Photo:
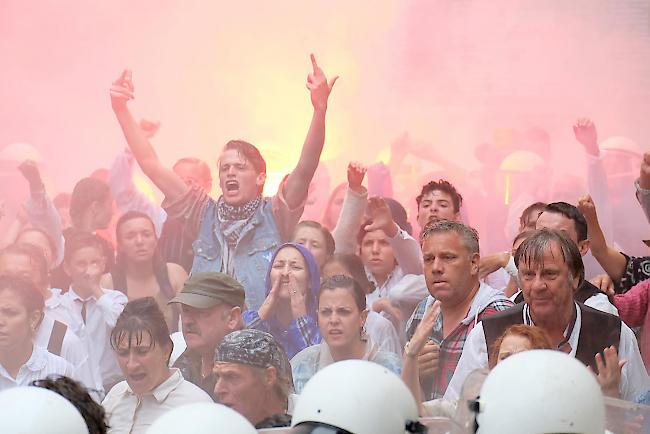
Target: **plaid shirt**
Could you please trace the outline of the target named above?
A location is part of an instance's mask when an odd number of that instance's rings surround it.
[[[282,346],[286,352],[289,359],[305,348],[320,343],[321,339],[320,331],[318,327],[316,319],[307,315],[291,321],[288,327],[283,327],[277,320],[273,319],[266,321],[261,319],[257,311],[247,311],[242,315],[247,328],[260,330],[271,334]]]
[[[457,367],[467,336],[476,323],[480,322],[483,318],[507,309],[514,304],[504,296],[502,298],[489,303],[479,311],[477,318],[462,322],[444,339],[443,334],[443,326],[442,311],[437,318],[430,339],[440,347],[438,368],[434,375],[421,381],[422,392],[425,400],[442,398]],[[426,297],[417,307],[411,319],[407,332],[407,336],[410,340],[432,302],[432,297]]]

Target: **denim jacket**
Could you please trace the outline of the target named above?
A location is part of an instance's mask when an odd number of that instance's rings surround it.
[[[232,261],[234,265],[234,278],[244,286],[246,293],[246,305],[248,309],[258,310],[265,299],[265,277],[270,266],[271,257],[278,246],[282,244],[280,232],[276,224],[272,208],[272,199],[263,199],[263,203],[255,212],[243,230],[234,251],[234,257]],[[223,263],[224,259],[222,248],[226,243],[222,233],[217,215],[217,201],[209,200],[204,211],[197,240],[193,242],[194,260],[192,266],[192,273],[216,271],[223,272],[226,268]]]

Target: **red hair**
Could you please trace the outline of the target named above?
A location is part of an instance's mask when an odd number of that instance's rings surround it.
[[[521,324],[509,326],[500,337],[495,340],[492,352],[489,358],[489,368],[493,369],[496,365],[498,361],[498,357],[503,340],[508,336],[513,335],[520,336],[527,339],[530,343],[531,349],[553,349],[548,336],[546,332],[539,327]]]

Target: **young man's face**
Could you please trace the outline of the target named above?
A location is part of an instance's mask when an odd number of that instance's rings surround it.
[[[366,233],[361,243],[360,250],[360,255],[365,267],[372,273],[375,278],[380,281],[386,278],[392,272],[395,267],[395,259],[392,247],[385,233],[381,230],[375,230]]]
[[[89,246],[80,248],[69,257],[64,264],[65,270],[71,279],[72,285],[75,290],[89,290],[94,286],[98,285],[105,269],[105,257],[101,248],[93,246]]]
[[[422,229],[430,222],[442,220],[458,220],[459,213],[454,210],[452,198],[449,194],[439,190],[433,190],[424,194],[418,207],[418,213],[417,220],[420,227]]]
[[[254,199],[259,193],[266,179],[266,174],[257,172],[250,161],[249,161],[235,149],[227,149],[221,155],[219,161],[219,181],[224,200],[227,204],[236,206],[244,204]]]
[[[573,220],[559,213],[544,211],[538,217],[535,228],[538,230],[543,228],[555,230],[563,233],[568,238],[574,242],[578,248],[583,257],[588,252],[589,246],[589,240],[578,241],[578,236],[575,224]]]

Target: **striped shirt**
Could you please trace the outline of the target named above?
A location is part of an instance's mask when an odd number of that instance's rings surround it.
[[[51,375],[60,376],[74,377],[74,368],[69,362],[60,357],[50,353],[46,350],[34,345],[32,353],[28,361],[18,370],[15,380],[4,367],[0,363],[0,391],[14,387],[23,386],[28,386],[31,382],[45,378]]]

